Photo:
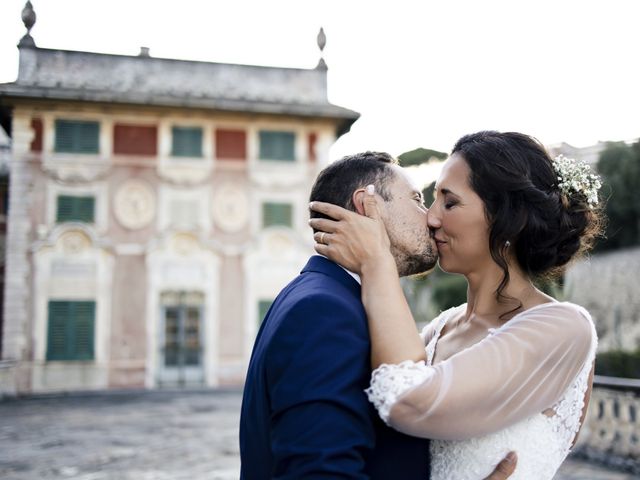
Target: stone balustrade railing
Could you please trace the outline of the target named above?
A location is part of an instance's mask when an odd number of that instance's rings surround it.
[[[625,469],[640,474],[640,380],[609,377],[595,376],[594,385],[589,408],[575,451],[579,455],[600,462]]]

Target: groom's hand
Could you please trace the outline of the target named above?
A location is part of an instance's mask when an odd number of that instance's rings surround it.
[[[510,452],[496,467],[493,473],[488,477],[484,480],[501,480],[506,479],[512,475],[516,467],[517,461],[517,456],[515,452]]]

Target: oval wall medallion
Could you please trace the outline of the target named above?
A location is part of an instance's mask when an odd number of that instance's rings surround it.
[[[155,194],[151,187],[145,182],[138,180],[126,180],[117,191],[114,198],[114,210],[115,216],[119,223],[123,226],[130,229],[139,229],[148,226],[154,218],[156,209],[156,203]]]
[[[231,184],[224,184],[214,190],[212,202],[212,211],[213,219],[217,226],[224,231],[230,233],[236,232],[244,228],[248,221],[249,215],[249,202],[246,194],[240,186]]]

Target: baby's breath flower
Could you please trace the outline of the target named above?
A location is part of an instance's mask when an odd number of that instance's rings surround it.
[[[601,182],[600,177],[596,174],[591,172],[590,166],[583,162],[568,158],[563,155],[559,155],[552,161],[554,170],[557,176],[558,188],[566,195],[573,193],[578,193],[584,195],[588,204],[591,208],[598,203],[598,191],[601,186]]]

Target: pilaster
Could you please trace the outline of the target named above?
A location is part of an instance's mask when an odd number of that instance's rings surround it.
[[[13,121],[13,143],[10,158],[10,175],[8,221],[6,243],[6,276],[5,280],[4,307],[3,360],[22,361],[28,358],[28,347],[30,307],[29,301],[31,289],[30,285],[31,271],[28,255],[32,225],[30,221],[29,210],[32,202],[31,191],[33,177],[29,163],[29,147],[34,135],[30,125],[30,118],[16,111]]]

